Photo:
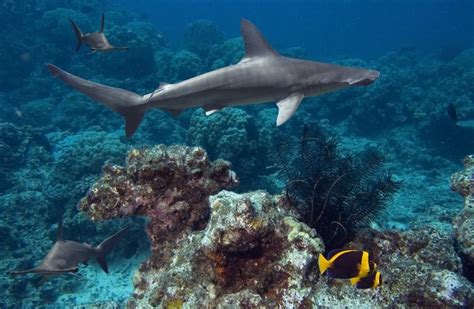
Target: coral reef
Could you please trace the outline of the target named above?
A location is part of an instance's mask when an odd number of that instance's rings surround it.
[[[210,218],[204,230],[190,233],[176,240],[171,259],[158,265],[154,269],[145,264],[135,275],[135,290],[133,298],[129,303],[130,308],[141,308],[155,306],[167,306],[178,301],[184,306],[225,308],[229,306],[272,307],[291,307],[301,305],[314,289],[307,282],[308,271],[314,262],[314,256],[323,250],[323,245],[313,232],[288,216],[289,212],[280,206],[278,200],[261,191],[239,195],[225,190],[210,198]]]
[[[277,110],[274,104],[227,109],[208,117],[200,110],[191,110],[173,120],[165,111],[150,111],[133,140],[127,142],[122,135],[122,119],[109,110],[53,80],[44,67],[44,63],[52,62],[86,78],[141,93],[151,92],[161,82],[173,82],[240,61],[244,51],[241,37],[226,39],[215,25],[206,20],[193,23],[186,29],[181,46],[169,44],[165,29],[155,29],[152,20],[116,6],[111,7],[98,0],[36,0],[8,1],[0,3],[2,26],[0,57],[5,60],[0,68],[0,244],[0,307],[69,307],[95,303],[99,306],[123,307],[132,290],[131,275],[139,263],[149,257],[146,234],[137,232],[145,225],[145,218],[131,219],[137,225],[127,239],[126,248],[117,253],[117,271],[105,276],[90,266],[82,278],[68,277],[56,278],[39,287],[35,277],[10,279],[7,274],[11,268],[32,266],[50,246],[59,212],[62,208],[73,239],[100,241],[96,236],[112,233],[124,220],[109,220],[102,223],[92,222],[73,207],[99,177],[103,164],[109,162],[103,173],[112,179],[116,178],[110,163],[122,164],[129,148],[145,145],[187,143],[204,147],[211,159],[228,159],[241,180],[240,192],[259,189],[280,192],[284,184],[275,174],[277,168],[272,152],[278,143],[298,134],[302,125],[317,122],[341,136],[344,147],[356,152],[368,145],[390,155],[389,165],[397,179],[404,179],[404,185],[385,213],[376,218],[372,227],[408,229],[430,226],[436,230],[358,233],[354,246],[369,247],[382,254],[380,265],[386,283],[377,291],[357,291],[344,282],[319,278],[313,264],[323,240],[313,229],[293,218],[292,209],[280,198],[257,191],[240,195],[227,192],[209,198],[225,186],[209,180],[201,167],[184,179],[200,179],[199,170],[208,181],[194,191],[174,178],[178,192],[159,187],[156,192],[138,192],[156,201],[155,214],[148,203],[135,212],[153,218],[154,257],[137,273],[135,291],[142,299],[132,298],[139,305],[153,303],[177,307],[189,305],[203,294],[203,301],[223,307],[253,304],[265,306],[288,305],[299,296],[305,299],[295,302],[301,306],[389,307],[390,302],[400,301],[399,307],[472,307],[472,297],[459,273],[459,260],[452,252],[450,234],[455,213],[454,230],[465,276],[472,281],[472,213],[465,207],[461,212],[457,194],[446,194],[446,176],[459,169],[458,161],[473,149],[474,89],[474,49],[458,50],[434,55],[408,48],[392,52],[373,60],[342,59],[341,64],[376,68],[382,72],[380,79],[369,88],[348,90],[305,101],[291,121],[278,128],[274,126]],[[67,17],[74,19],[84,32],[97,31],[101,12],[105,14],[105,31],[111,43],[130,46],[127,52],[88,55],[86,47],[74,53],[75,38]],[[148,190],[157,187],[147,180],[137,186],[128,171],[131,167],[117,168],[124,183],[113,181],[116,188]],[[319,59],[321,55],[298,47],[280,50],[282,55]],[[137,158],[141,164],[139,175],[164,171]],[[453,102],[460,121],[455,124],[446,115],[446,105]],[[227,162],[205,163],[212,169],[230,170]],[[134,196],[135,201],[120,196],[132,208],[144,201],[142,196]],[[145,282],[164,285],[142,288],[140,277]],[[117,199],[105,202],[114,213]],[[287,40],[282,36],[276,46],[284,48]],[[179,203],[188,199],[189,194],[196,205]],[[115,214],[128,217],[126,207]],[[284,254],[295,260],[282,263]],[[207,267],[206,274],[197,270],[200,265]],[[151,149],[138,148],[140,156]],[[198,280],[202,280],[208,290],[201,289]],[[422,288],[407,285],[411,280]],[[390,248],[382,252],[377,247]]]
[[[406,232],[388,231],[382,232],[368,229],[360,232],[354,241],[350,243],[348,247],[368,250],[375,259],[383,278],[382,286],[378,290],[358,291],[346,283],[331,279],[323,279],[316,290],[312,299],[314,306],[335,307],[378,308],[468,308],[474,306],[474,288],[470,282],[460,275],[461,269],[461,262],[455,251],[451,237],[449,233],[443,233],[430,228],[425,228]]]
[[[459,193],[464,199],[464,207],[456,216],[453,221],[454,233],[460,253],[464,263],[464,269],[466,276],[472,281],[474,281],[474,155],[469,155],[464,158],[464,170],[456,173],[451,176],[451,189]]]
[[[223,34],[212,21],[208,20],[198,20],[191,23],[186,26],[184,31],[185,47],[188,50],[197,54],[201,57],[205,58],[207,53],[211,50],[214,45],[219,45],[223,42],[224,38]]]
[[[171,68],[175,75],[172,79],[174,81],[179,81],[190,78],[197,75],[201,72],[202,68],[202,62],[199,56],[192,52],[182,50],[175,54],[171,60]]]
[[[208,215],[208,196],[224,188],[231,187],[238,183],[234,173],[230,170],[230,166],[228,162],[221,160],[210,162],[206,153],[202,148],[194,147],[159,145],[149,149],[134,149],[129,152],[125,167],[111,165],[104,167],[104,174],[98,182],[94,184],[86,197],[81,200],[79,208],[95,221],[113,218],[140,215],[146,215],[150,220],[146,231],[152,243],[152,257],[149,262],[153,266],[165,256],[169,256],[172,251],[172,242],[188,229],[199,229],[206,222]]]
[[[120,138],[117,134],[112,134],[101,131],[94,131],[84,131],[79,134],[66,136],[66,137],[61,136],[55,142],[53,156],[54,168],[52,169],[48,191],[44,193],[52,200],[60,205],[72,199],[77,199],[84,195],[103,165],[107,162],[122,162],[128,147]]]
[[[235,182],[226,161],[210,163],[203,149],[178,146],[157,146],[150,149],[130,151],[126,167],[113,166],[105,168],[103,176],[80,203],[80,208],[95,220],[137,215],[144,215],[150,218],[147,230],[152,243],[152,257],[140,266],[134,277],[134,292],[128,303],[129,308],[168,307],[209,307],[223,308],[228,306],[275,307],[347,306],[395,308],[410,306],[455,308],[472,306],[474,298],[474,287],[460,274],[462,266],[449,233],[427,228],[404,232],[390,231],[382,232],[370,229],[360,231],[348,247],[370,251],[383,275],[382,288],[365,292],[356,289],[347,282],[319,276],[316,264],[318,254],[325,251],[322,240],[313,229],[295,218],[294,210],[283,196],[272,196],[262,190],[241,194],[224,191],[211,195]]]
[[[277,152],[277,159],[280,176],[286,181],[285,193],[290,203],[300,214],[303,222],[316,229],[318,233],[324,240],[327,249],[334,249],[339,248],[349,241],[360,228],[369,225],[380,211],[386,207],[387,203],[400,186],[385,172],[379,171],[385,158],[373,148],[357,154],[348,154],[338,148],[338,144],[335,138],[331,137],[320,127],[313,127],[305,126],[300,140],[282,144]]]

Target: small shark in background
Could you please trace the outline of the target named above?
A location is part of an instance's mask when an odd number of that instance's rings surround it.
[[[108,273],[108,266],[105,257],[116,245],[122,238],[131,226],[129,225],[104,240],[96,247],[84,243],[80,243],[68,240],[63,240],[63,221],[62,217],[58,224],[57,238],[55,243],[41,263],[41,264],[31,269],[15,271],[11,271],[10,274],[15,275],[35,273],[45,276],[58,275],[66,273],[73,273],[77,272],[79,263],[86,263],[92,258],[96,258],[104,272]]]
[[[378,71],[344,67],[335,65],[280,56],[267,42],[256,26],[246,20],[241,20],[241,32],[245,47],[245,55],[239,63],[222,68],[173,84],[161,83],[158,89],[151,93],[142,96],[123,89],[111,87],[88,81],[64,71],[51,64],[47,65],[51,73],[68,85],[121,114],[125,119],[125,126],[126,136],[130,138],[137,129],[143,118],[146,111],[152,108],[160,108],[176,115],[186,109],[197,107],[204,107],[207,116],[227,106],[235,106],[276,101],[279,110],[276,122],[277,126],[283,124],[294,114],[304,97],[309,97],[353,86],[365,86],[374,82],[380,76]]]
[[[114,46],[109,43],[104,33],[104,22],[105,18],[103,13],[101,19],[101,23],[99,32],[88,33],[84,34],[82,32],[75,22],[70,18],[69,19],[70,22],[76,35],[77,41],[76,51],[78,51],[83,43],[87,45],[92,49],[92,53],[97,52],[103,52],[115,50],[124,50],[129,48],[127,46],[119,47]]]

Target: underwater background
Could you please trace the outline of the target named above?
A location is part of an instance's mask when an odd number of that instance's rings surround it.
[[[261,306],[268,307],[379,307],[468,308],[474,306],[474,162],[474,139],[474,2],[469,0],[361,1],[217,1],[193,0],[187,1],[5,0],[0,3],[0,60],[0,304],[0,308],[65,308],[79,306],[90,308],[205,307]],[[81,77],[143,94],[152,92],[162,82],[176,82],[240,61],[244,51],[238,25],[242,17],[256,24],[273,47],[286,56],[378,70],[381,77],[372,85],[305,99],[296,114],[283,126],[275,127],[277,109],[274,103],[227,108],[207,117],[202,108],[187,110],[176,118],[158,109],[148,112],[133,139],[126,139],[122,117],[51,77],[44,64],[52,63]],[[64,213],[64,238],[95,245],[130,222],[133,226],[107,258],[110,273],[106,275],[94,260],[73,275],[56,276],[44,281],[37,275],[10,276],[10,270],[28,269],[38,265],[55,241],[59,218]],[[385,281],[380,288],[359,291],[349,284],[320,276],[314,258],[333,246],[366,249],[376,255]],[[297,177],[314,182],[314,174],[327,183],[320,200],[309,201],[337,209],[332,216],[346,216],[345,233],[325,230],[309,219],[304,200],[311,193],[288,185]],[[105,32],[111,44],[129,46],[129,50],[91,54],[85,45],[75,53],[76,39],[68,18],[73,19],[85,33],[99,30],[101,13],[105,13]],[[358,216],[344,215],[338,196],[353,194],[356,187],[360,192],[374,190],[375,200],[366,201]],[[338,186],[333,173],[343,167],[354,177]],[[323,159],[309,170],[299,159],[310,157]],[[322,143],[305,148],[301,146],[306,137],[317,137]],[[240,184],[221,175],[231,175],[233,170]],[[120,200],[112,199],[110,191],[119,191]],[[337,220],[328,216],[327,227]]]

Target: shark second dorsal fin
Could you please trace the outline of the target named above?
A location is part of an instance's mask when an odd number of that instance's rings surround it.
[[[244,42],[245,50],[245,54],[244,59],[259,56],[270,56],[272,55],[277,56],[278,54],[270,45],[263,36],[256,26],[247,20],[243,19],[241,21],[241,34]]]
[[[101,20],[100,28],[99,32],[102,32],[100,33],[104,32],[105,18],[104,13],[102,13]]]
[[[60,241],[63,240],[63,224],[64,210],[62,210],[61,213],[60,218],[58,222],[58,226],[57,233],[56,241]]]

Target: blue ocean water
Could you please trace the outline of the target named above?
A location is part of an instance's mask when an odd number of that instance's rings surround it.
[[[386,167],[403,186],[388,203],[387,210],[376,217],[371,226],[382,231],[389,229],[404,230],[428,226],[448,233],[452,228],[452,219],[462,207],[462,198],[449,190],[449,176],[462,168],[461,159],[474,151],[474,2],[469,0],[397,1],[302,1],[228,1],[144,1],[27,0],[23,1],[3,1],[0,5],[1,34],[0,99],[0,246],[1,308],[58,308],[105,303],[123,306],[132,295],[134,271],[150,256],[150,243],[144,229],[147,220],[143,217],[94,223],[75,207],[101,175],[104,164],[123,164],[129,150],[160,144],[202,146],[213,160],[221,158],[230,161],[241,182],[234,192],[265,190],[275,195],[282,192],[286,181],[278,176],[274,155],[281,139],[299,138],[303,125],[318,125],[337,137],[341,148],[356,153],[368,147],[375,147],[386,156]],[[241,18],[248,19],[258,27],[273,47],[285,56],[378,70],[381,78],[366,88],[348,89],[314,98],[306,98],[294,116],[283,126],[276,128],[277,108],[271,103],[225,109],[207,117],[201,108],[189,109],[176,118],[158,109],[148,112],[132,140],[125,138],[123,119],[119,115],[66,86],[48,72],[44,63],[52,63],[73,74],[107,85],[145,94],[159,87],[160,82],[175,83],[240,61],[244,51],[239,31]],[[8,271],[30,268],[38,264],[54,243],[58,219],[64,213],[65,238],[96,245],[129,222],[134,226],[108,258],[110,274],[105,274],[95,262],[81,268],[77,274],[54,277],[43,283],[38,275],[11,276]],[[75,21],[85,33],[99,30],[101,13],[105,13],[105,34],[112,45],[128,46],[128,50],[92,53],[84,43],[76,53],[76,40],[69,18]],[[457,119],[446,112],[451,103],[455,108]]]

